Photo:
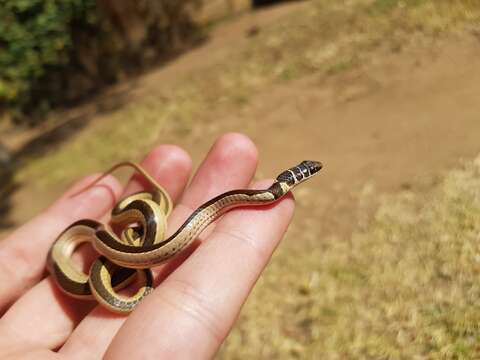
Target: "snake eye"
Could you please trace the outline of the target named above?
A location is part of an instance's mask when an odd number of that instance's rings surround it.
[[[304,178],[307,178],[310,174],[309,168],[307,166],[303,166],[301,167],[301,171],[302,173]]]
[[[308,168],[311,175],[315,174],[316,173],[321,170],[323,165],[319,162],[318,161],[314,161],[306,160],[301,163],[301,165],[303,165]]]

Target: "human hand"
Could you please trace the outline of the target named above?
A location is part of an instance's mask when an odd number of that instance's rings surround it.
[[[156,286],[155,291],[144,299],[129,317],[110,313],[94,303],[71,298],[60,291],[50,276],[45,276],[45,259],[50,246],[60,232],[73,222],[81,218],[104,219],[111,207],[123,196],[140,190],[146,185],[135,175],[123,189],[111,175],[92,188],[73,196],[91,182],[97,175],[84,179],[75,185],[49,208],[0,243],[0,310],[3,315],[0,321],[0,358],[64,359],[132,358],[204,359],[212,357],[219,348],[231,329],[243,303],[287,228],[293,214],[294,204],[291,194],[271,206],[233,210],[203,232],[196,244],[168,263],[153,269]],[[160,145],[148,154],[141,164],[168,192],[177,205],[169,219],[169,234],[173,233],[198,205],[225,191],[251,186],[263,188],[272,182],[251,183],[257,165],[257,151],[254,144],[245,136],[237,134],[226,134],[217,140],[187,187],[192,162],[184,150],[172,145]],[[79,254],[86,264],[92,252]]]

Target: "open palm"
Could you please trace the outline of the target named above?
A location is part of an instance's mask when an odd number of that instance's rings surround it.
[[[73,299],[60,292],[50,276],[45,274],[45,259],[50,246],[60,232],[71,223],[81,218],[104,219],[111,207],[123,196],[142,189],[145,185],[140,178],[134,176],[123,190],[114,177],[109,176],[92,188],[77,195],[71,196],[92,182],[93,176],[79,182],[44,212],[17,230],[0,244],[0,310],[3,315],[0,321],[0,358],[56,358],[77,359],[120,358],[140,359],[144,358],[195,359],[209,358],[214,355],[231,329],[241,307],[286,229],[292,216],[294,204],[290,195],[273,205],[259,208],[238,209],[229,213],[207,229],[193,246],[169,263],[154,269],[156,288],[129,317],[112,314],[94,303]],[[148,154],[141,164],[169,193],[177,205],[169,219],[169,234],[173,233],[195,208],[212,197],[228,190],[249,187],[266,187],[271,181],[251,184],[257,162],[257,152],[253,143],[242,134],[225,134],[215,143],[188,186],[192,162],[184,150],[172,145],[160,145]]]

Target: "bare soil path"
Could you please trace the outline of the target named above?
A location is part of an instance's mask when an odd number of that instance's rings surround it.
[[[205,128],[195,129],[190,136],[168,138],[191,151],[197,163],[217,135],[225,131],[241,131],[251,136],[259,147],[261,159],[259,176],[272,176],[280,168],[304,158],[320,159],[326,166],[313,195],[319,199],[313,203],[316,209],[300,208],[300,213],[320,215],[327,224],[333,221],[335,233],[350,230],[348,219],[355,216],[356,203],[352,203],[352,194],[358,193],[366,184],[373,185],[378,192],[390,192],[406,188],[430,185],[440,175],[463,159],[472,158],[480,152],[480,43],[474,38],[460,43],[448,41],[432,51],[414,51],[397,56],[388,55],[379,61],[379,65],[365,69],[358,69],[330,78],[312,78],[295,81],[260,94],[252,104],[238,112],[212,114],[212,124]]]
[[[311,195],[317,199],[313,205],[316,209],[300,208],[302,213],[314,211],[319,216],[330,217],[339,232],[348,222],[348,213],[355,207],[351,202],[351,194],[371,182],[381,191],[394,191],[402,187],[415,186],[419,177],[427,176],[430,180],[458,162],[459,158],[471,158],[480,152],[480,42],[472,36],[463,40],[445,41],[436,49],[411,50],[397,55],[387,54],[367,68],[359,68],[334,76],[305,78],[278,85],[256,96],[253,102],[239,108],[218,111],[212,109],[210,123],[193,128],[187,135],[172,131],[162,135],[161,142],[173,142],[185,147],[192,155],[197,165],[210,145],[219,134],[226,131],[241,131],[252,137],[259,147],[261,162],[258,177],[273,176],[280,169],[304,158],[318,159],[327,164],[324,173],[317,182],[318,186]],[[208,43],[161,69],[136,80],[133,93],[138,96],[155,90],[156,84],[174,81],[178,75],[201,70],[202,66],[217,61],[224,61],[225,49],[233,43],[244,41],[250,28],[273,21],[293,7],[305,6],[299,3],[247,14],[219,26]],[[41,195],[30,193],[28,186],[24,186],[14,195],[11,216],[16,223],[24,222],[55,198],[62,189],[53,189]],[[343,220],[337,220],[341,212]]]

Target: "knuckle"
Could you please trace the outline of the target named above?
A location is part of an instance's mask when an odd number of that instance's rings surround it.
[[[259,263],[263,263],[264,259],[268,258],[269,255],[265,249],[261,246],[261,242],[257,239],[243,231],[239,229],[219,229],[217,226],[213,231],[222,237],[222,241],[225,241],[225,239],[233,241],[244,246],[247,250]]]
[[[31,258],[27,252],[21,248],[15,246],[7,250],[0,251],[0,264],[2,277],[12,280],[21,277],[23,283],[27,286],[36,281],[38,276],[36,271],[31,271]]]
[[[207,331],[216,342],[222,342],[224,337],[224,333],[221,320],[216,312],[209,296],[204,294],[188,281],[176,279],[170,279],[162,291],[162,299],[178,311],[194,321]]]

